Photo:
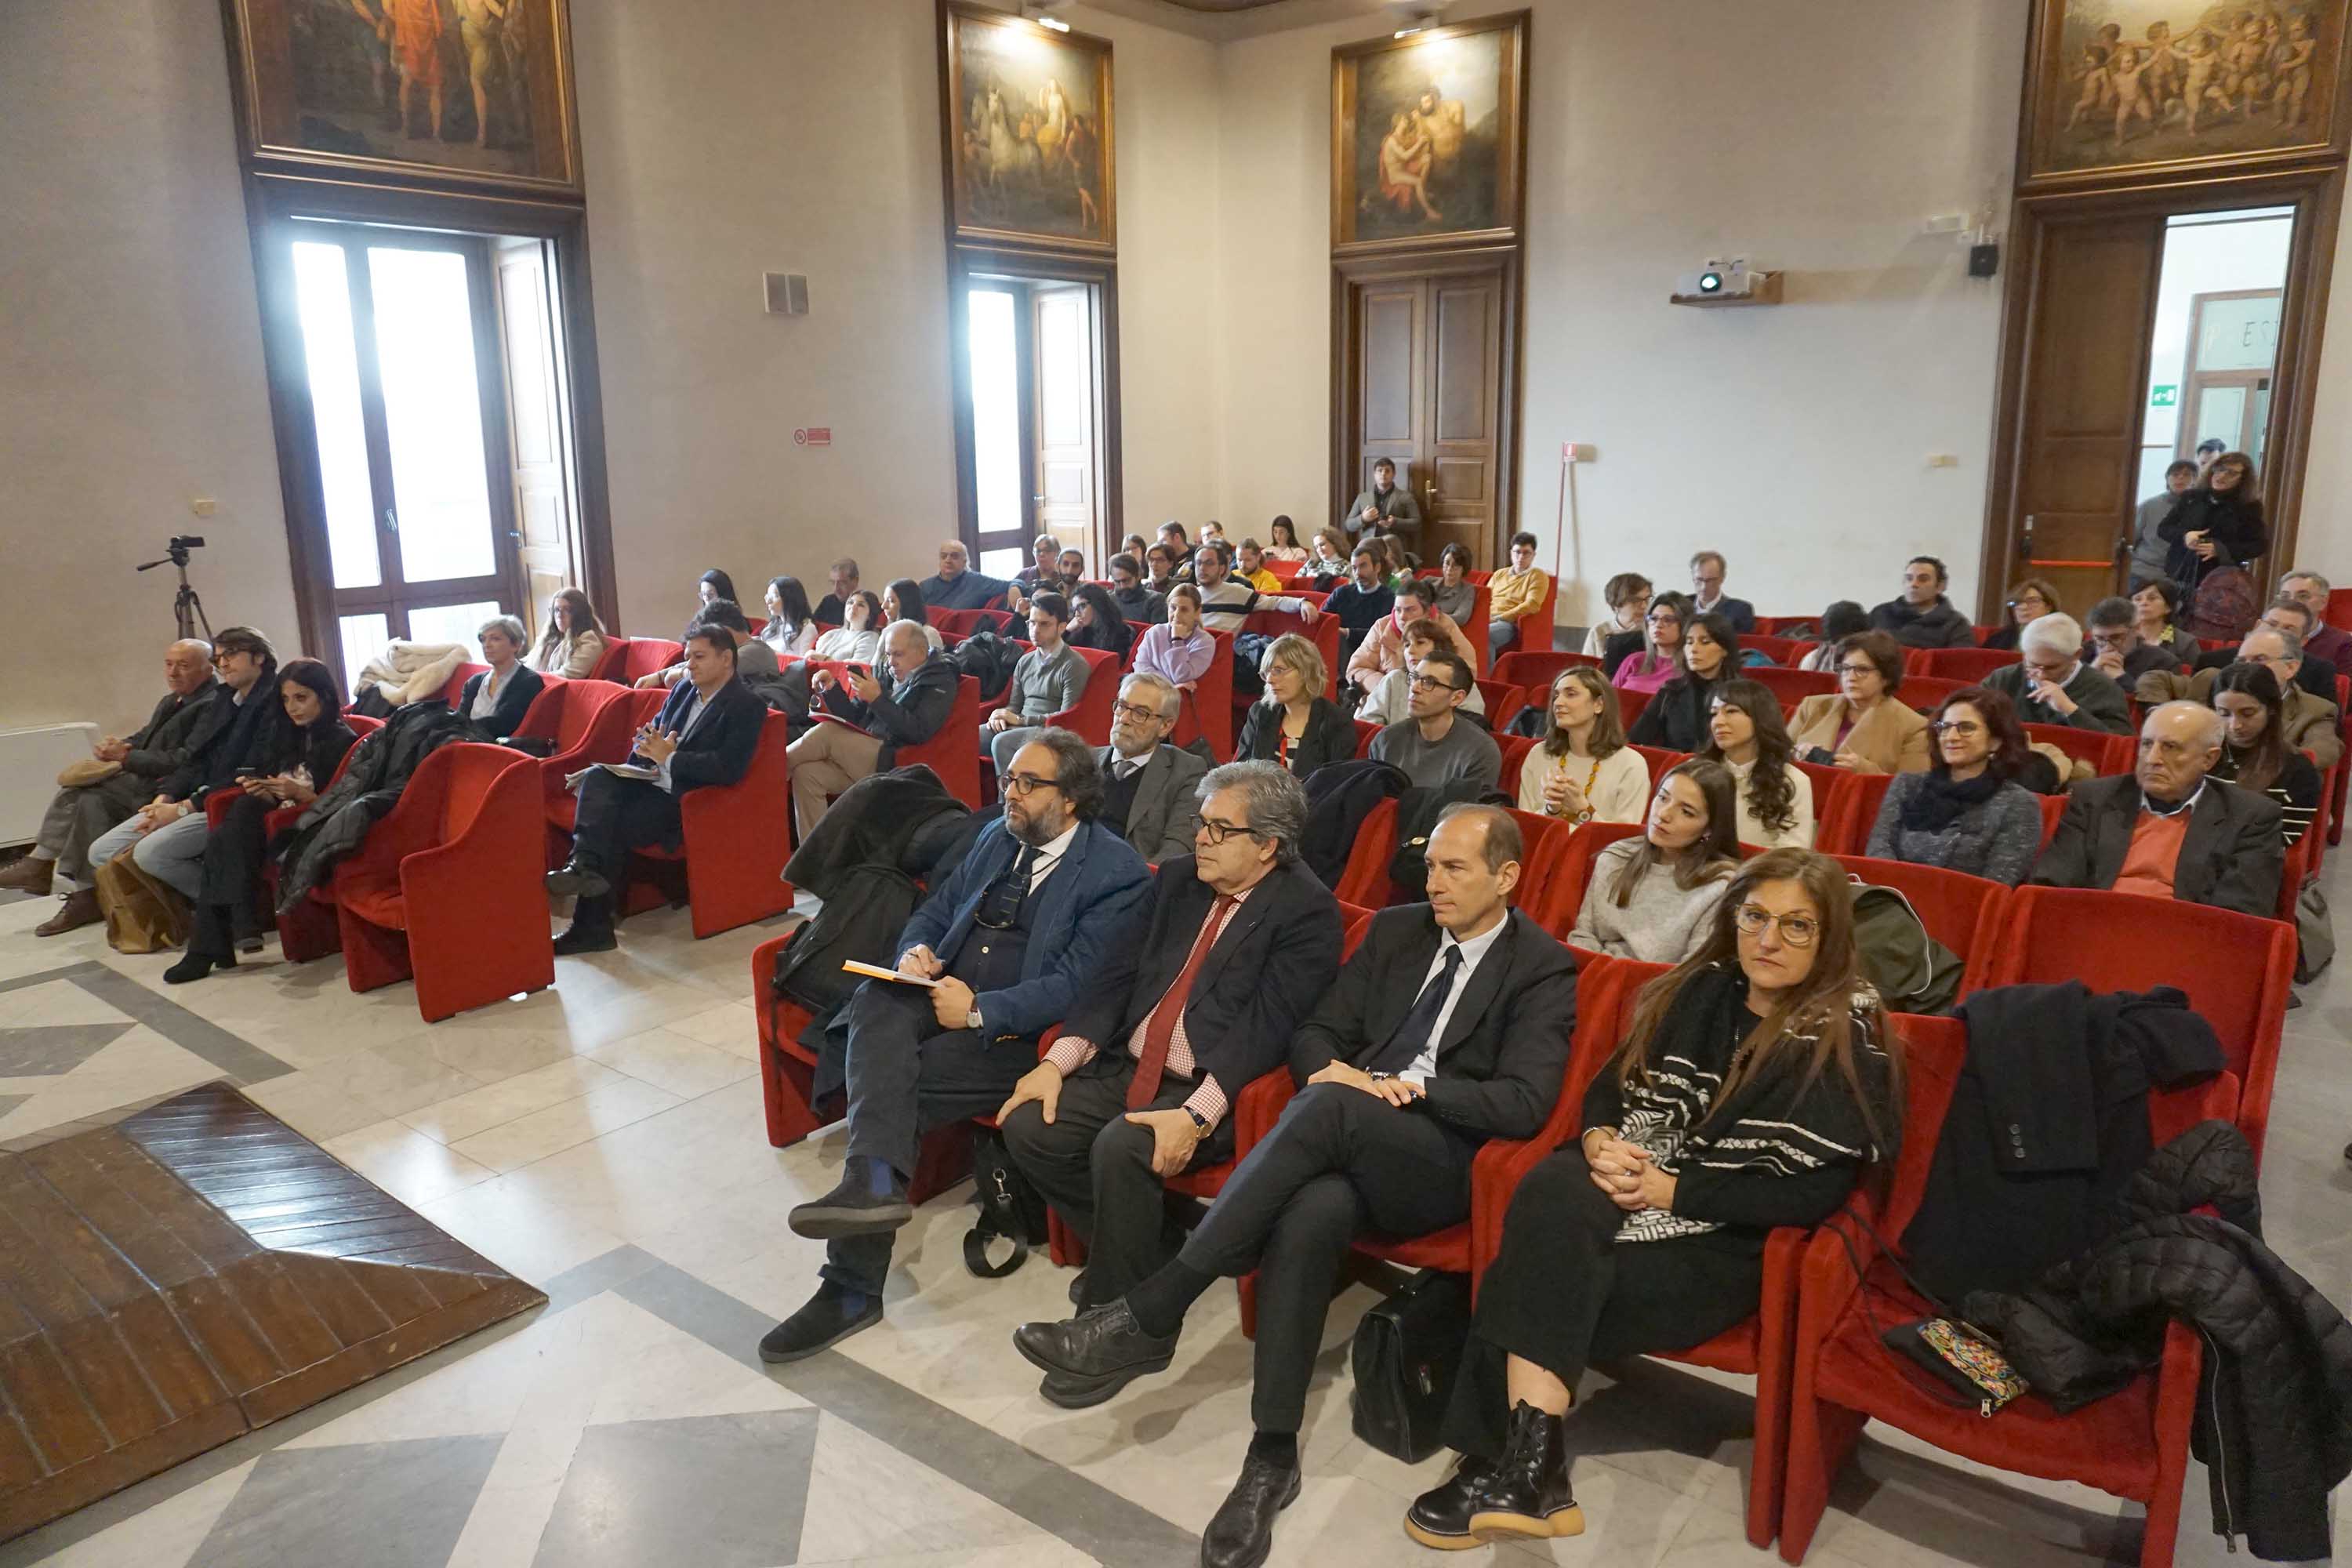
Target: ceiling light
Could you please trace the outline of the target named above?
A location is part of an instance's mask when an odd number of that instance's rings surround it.
[[[1051,16],[1040,16],[1035,19],[1040,26],[1058,32],[1066,33],[1071,30],[1069,25],[1066,22]]]

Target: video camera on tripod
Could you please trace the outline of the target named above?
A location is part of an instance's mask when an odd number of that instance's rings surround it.
[[[204,536],[178,535],[170,538],[165,557],[138,565],[139,573],[171,563],[176,569],[179,582],[173,604],[178,637],[183,640],[194,640],[200,625],[205,640],[209,640],[212,632],[199,596],[186,576],[192,550],[206,546]]]

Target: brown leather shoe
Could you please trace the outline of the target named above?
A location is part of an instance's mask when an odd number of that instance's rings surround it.
[[[98,922],[102,919],[94,889],[84,889],[70,894],[63,902],[57,914],[35,928],[34,934],[42,937],[55,936]]]
[[[0,869],[0,889],[18,890],[39,896],[51,892],[55,860],[26,854]]]

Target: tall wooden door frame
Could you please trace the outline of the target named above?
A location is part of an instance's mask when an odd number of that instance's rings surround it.
[[[1524,267],[1520,247],[1507,245],[1333,258],[1331,301],[1330,494],[1325,515],[1327,526],[1358,493],[1356,456],[1360,444],[1356,424],[1361,374],[1356,318],[1359,289],[1365,284],[1403,277],[1446,277],[1500,271],[1502,277],[1496,408],[1493,561],[1507,560],[1507,542],[1517,530],[1523,389]]]
[[[1094,415],[1092,435],[1097,492],[1094,558],[1107,561],[1124,531],[1119,395],[1117,266],[1115,260],[958,245],[950,247],[948,352],[950,362],[959,535],[977,563],[979,531],[971,383],[967,342],[969,331],[968,291],[978,282],[1001,278],[1027,283],[1082,284],[1091,289],[1094,331]],[[1034,458],[1031,428],[1033,411],[1024,408],[1024,472]],[[1035,516],[1033,488],[1024,489],[1026,515],[1033,523]]]
[[[249,235],[257,273],[264,352],[298,616],[303,646],[333,666],[341,663],[341,644],[321,479],[312,430],[314,426],[289,250],[278,243],[282,225],[303,217],[464,235],[535,237],[551,242],[562,330],[563,391],[571,411],[580,540],[588,593],[611,627],[623,629],[614,570],[584,213],[575,205],[247,173],[246,178]],[[502,334],[491,333],[499,349],[499,363],[477,365],[484,388],[486,422],[495,414],[503,441],[505,398]],[[512,497],[492,494],[494,522],[511,510]]]
[[[2292,205],[2296,209],[2286,272],[2263,493],[2273,536],[2267,561],[2273,569],[2294,559],[2329,287],[2346,178],[2342,165],[2329,164],[2263,174],[2172,179],[2119,191],[2029,195],[2014,203],[2008,247],[2012,267],[2005,299],[1985,529],[1979,561],[1979,622],[1997,621],[2006,584],[2027,573],[2020,498],[2031,412],[2028,368],[2041,331],[2065,331],[2066,322],[2042,321],[2038,310],[2041,262],[2053,230],[2063,224],[2145,216],[2158,222],[2158,266],[2161,264],[2161,218],[2187,213]],[[2155,294],[2152,289],[2139,352],[2143,398],[2152,335]],[[2118,582],[2130,521],[2128,508],[2117,518]]]

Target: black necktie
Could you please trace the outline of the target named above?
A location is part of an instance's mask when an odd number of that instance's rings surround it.
[[[1028,891],[1031,873],[1040,851],[1036,846],[1024,846],[1007,872],[992,884],[984,895],[975,919],[977,924],[992,929],[1008,929],[1016,923],[1023,902]]]
[[[1379,1050],[1369,1070],[1395,1073],[1409,1068],[1429,1045],[1461,965],[1461,949],[1457,942],[1446,946],[1439,971],[1425,985],[1413,1005],[1387,1043]]]

